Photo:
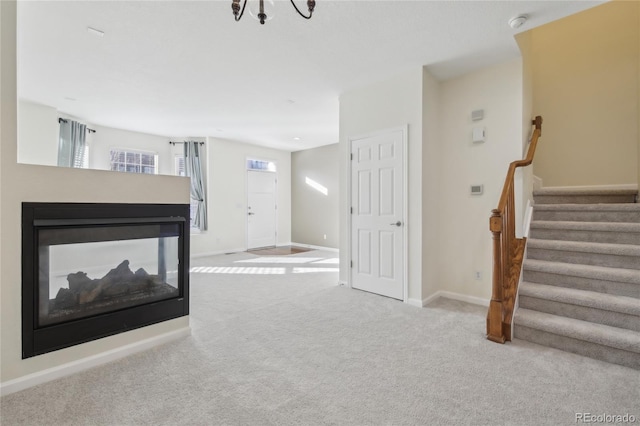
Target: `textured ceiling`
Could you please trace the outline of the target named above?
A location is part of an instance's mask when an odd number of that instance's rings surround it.
[[[234,22],[229,0],[219,1],[20,1],[18,11],[18,87],[19,97],[51,106],[95,124],[173,137],[212,136],[293,151],[338,142],[338,98],[344,91],[384,79],[400,72],[425,65],[440,79],[450,78],[471,70],[519,56],[514,34],[602,3],[600,1],[318,1],[312,20],[301,19],[288,1],[276,1],[276,17],[262,26],[246,13],[241,22]],[[507,25],[509,18],[526,13],[531,19],[517,31]],[[106,32],[99,38],[87,31],[88,26]],[[296,0],[304,10],[304,0]]]

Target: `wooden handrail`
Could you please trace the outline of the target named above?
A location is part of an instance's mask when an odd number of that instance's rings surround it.
[[[497,209],[493,209],[489,227],[493,237],[493,269],[492,296],[487,317],[487,338],[498,343],[503,343],[511,340],[511,326],[516,294],[523,257],[526,238],[515,238],[515,208],[514,175],[517,168],[528,166],[532,163],[539,137],[541,136],[542,124],[542,116],[537,116],[531,123],[535,127],[526,157],[522,160],[515,161],[510,164],[503,189]]]

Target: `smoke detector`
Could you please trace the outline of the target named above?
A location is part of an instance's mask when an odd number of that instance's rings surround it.
[[[521,15],[510,19],[508,23],[511,28],[516,29],[522,26],[527,20],[527,16],[525,15]]]

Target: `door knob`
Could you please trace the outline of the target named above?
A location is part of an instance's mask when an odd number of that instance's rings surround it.
[[[391,224],[392,226],[396,226],[398,227],[402,226],[402,222],[401,221],[397,221],[397,222]]]

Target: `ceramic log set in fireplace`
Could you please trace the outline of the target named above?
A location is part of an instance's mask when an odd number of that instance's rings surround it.
[[[85,204],[63,203],[22,203],[22,326],[23,350],[22,357],[26,358],[178,317],[188,314],[189,205],[173,204]]]

